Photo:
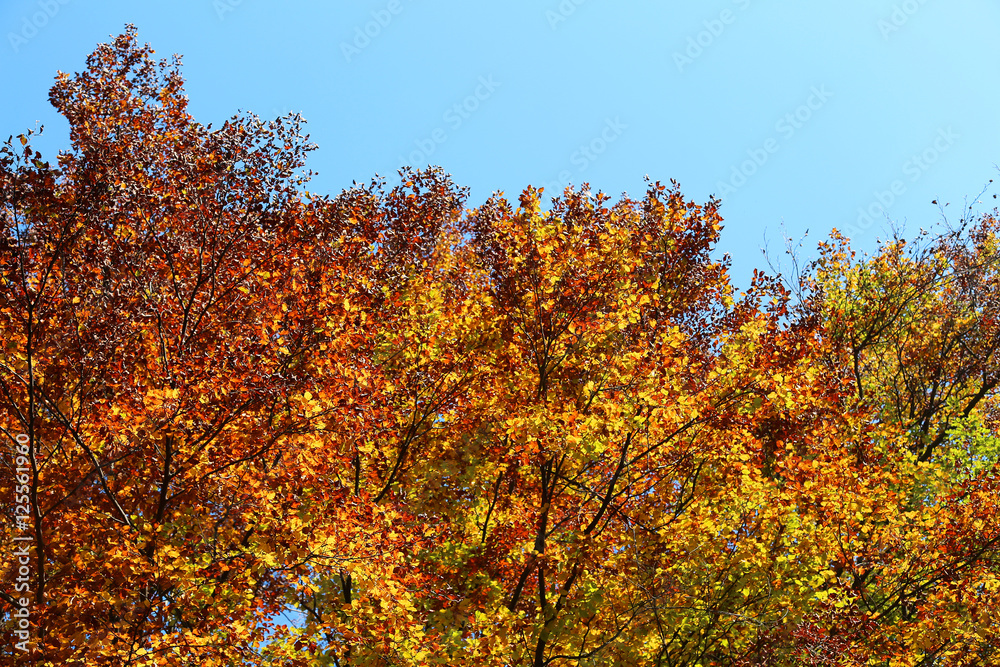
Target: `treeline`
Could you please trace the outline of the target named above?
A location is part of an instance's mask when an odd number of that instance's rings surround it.
[[[83,73],[58,77],[50,99],[70,123],[72,148],[50,165],[22,134],[0,147],[0,413],[3,525],[0,597],[4,664],[59,665],[990,665],[1000,661],[997,458],[998,239],[996,214],[974,215],[940,236],[887,242],[874,256],[858,257],[836,231],[794,284],[759,272],[747,292],[738,292],[712,251],[723,228],[716,201],[693,203],[673,185],[651,182],[641,200],[527,188],[515,205],[498,196],[475,208],[441,170],[405,171],[397,188],[378,180],[327,198],[306,191],[308,141],[296,116],[268,122],[243,114],[212,130],[189,116],[177,62],[156,62],[132,29],[90,55]],[[18,649],[20,608],[30,609],[29,651]],[[23,566],[30,572],[26,607],[15,584]],[[26,540],[32,546],[25,566],[15,551]]]

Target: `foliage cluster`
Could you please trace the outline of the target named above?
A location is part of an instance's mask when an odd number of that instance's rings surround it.
[[[779,279],[758,274],[747,293],[737,293],[713,251],[723,225],[715,202],[693,204],[674,185],[651,184],[639,200],[568,190],[544,208],[542,191],[528,188],[515,206],[498,194],[476,209],[440,169],[406,173],[394,189],[377,180],[325,198],[304,190],[309,143],[296,116],[268,122],[240,114],[213,131],[188,115],[177,62],[156,62],[131,30],[92,53],[82,74],[59,76],[50,99],[70,123],[72,147],[52,166],[21,135],[0,148],[0,486],[5,518],[0,531],[0,653],[5,664],[62,665],[867,665],[987,665],[1000,663],[1000,585],[996,350],[1000,340],[997,218],[984,214],[939,237],[887,243],[875,256],[858,258],[835,233],[791,294]],[[26,434],[30,449],[32,645],[27,655],[13,649],[15,438]]]

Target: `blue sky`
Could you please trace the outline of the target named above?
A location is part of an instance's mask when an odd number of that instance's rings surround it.
[[[733,255],[733,281],[745,288],[754,267],[766,266],[760,251],[766,235],[774,251],[782,248],[782,228],[797,240],[807,229],[806,258],[834,226],[847,232],[857,248],[871,250],[891,219],[905,224],[908,234],[941,221],[938,200],[952,221],[959,217],[966,198],[980,210],[993,210],[995,188],[974,203],[1000,163],[1000,39],[1000,4],[993,0],[843,0],[825,3],[718,0],[694,3],[579,0],[480,2],[361,1],[167,0],[4,0],[0,7],[1,134],[17,134],[41,121],[47,136],[37,144],[49,158],[68,144],[66,124],[47,103],[47,92],[57,71],[79,71],[95,46],[133,22],[161,57],[182,53],[191,113],[201,122],[218,124],[241,108],[269,117],[300,111],[319,150],[312,154],[313,190],[332,194],[379,173],[394,183],[400,164],[439,164],[470,189],[472,206],[501,189],[512,201],[530,183],[552,190],[587,181],[596,190],[642,196],[644,175],[660,181],[678,180],[686,196],[701,201],[718,194],[726,224],[719,250]]]

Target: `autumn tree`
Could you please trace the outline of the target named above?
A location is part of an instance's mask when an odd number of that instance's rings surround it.
[[[294,306],[327,285],[305,286],[318,261],[295,237],[325,233],[310,223],[315,205],[302,200],[300,166],[309,147],[295,119],[271,123],[239,116],[214,132],[195,123],[186,112],[177,63],[155,63],[131,31],[93,53],[81,75],[60,75],[50,100],[70,120],[72,148],[53,166],[40,160],[25,136],[3,149],[4,248],[0,318],[5,346],[2,366],[3,428],[9,440],[26,433],[37,460],[31,483],[34,511],[34,617],[38,637],[29,664],[151,664],[210,654],[221,664],[240,663],[265,631],[261,621],[281,605],[282,588],[274,583],[290,563],[325,557],[324,545],[299,541],[304,525],[294,518],[316,499],[298,500],[310,478],[295,466],[318,455],[302,438],[317,418],[300,405],[305,391],[322,392],[304,360],[325,339],[314,318]]]
[[[30,521],[20,526],[5,502],[0,593],[4,660],[10,664],[207,665],[983,665],[996,663],[997,552],[997,217],[981,215],[953,232],[909,244],[899,239],[862,258],[835,232],[796,286],[759,272],[745,293],[731,286],[726,259],[712,259],[723,228],[717,201],[691,202],[676,183],[649,182],[641,198],[527,188],[513,205],[500,192],[478,206],[439,169],[401,172],[398,186],[376,179],[328,197],[307,191],[309,141],[297,116],[270,121],[238,114],[214,130],[189,116],[177,60],[157,62],[131,29],[91,54],[81,74],[59,74],[50,99],[69,122],[71,146],[53,166],[33,149],[30,131],[0,147],[0,434],[0,495],[14,498],[19,441],[29,449]],[[14,535],[31,535],[31,647],[16,648]]]

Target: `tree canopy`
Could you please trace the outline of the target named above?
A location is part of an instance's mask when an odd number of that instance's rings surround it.
[[[675,183],[649,182],[643,198],[527,188],[514,205],[498,193],[477,208],[441,169],[404,170],[398,187],[377,179],[328,197],[307,191],[309,140],[297,115],[269,121],[241,113],[214,130],[189,115],[178,60],[157,62],[131,29],[91,54],[81,74],[59,74],[49,99],[69,122],[72,147],[51,164],[32,148],[30,131],[0,146],[0,493],[5,519],[0,530],[0,654],[5,665],[492,665],[499,666],[696,665],[988,665],[1000,662],[1000,534],[997,409],[1000,279],[997,214],[970,214],[946,233],[886,241],[874,255],[858,256],[835,231],[795,282],[759,272],[746,292],[731,285],[726,261],[712,258],[723,227],[717,201],[691,202]],[[31,639],[21,651],[16,612],[29,592]],[[15,587],[27,560],[27,586]]]

